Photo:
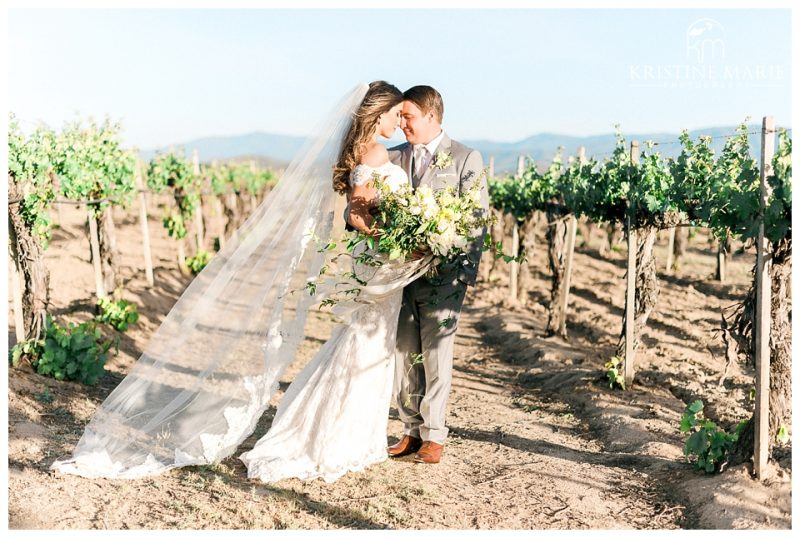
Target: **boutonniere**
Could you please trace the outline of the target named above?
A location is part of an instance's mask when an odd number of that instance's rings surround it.
[[[433,166],[442,170],[453,164],[453,158],[451,152],[438,151],[435,155]]]

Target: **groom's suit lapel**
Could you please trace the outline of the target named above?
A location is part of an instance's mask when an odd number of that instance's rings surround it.
[[[409,186],[412,186],[411,163],[411,158],[413,151],[411,144],[407,143],[407,142],[390,149],[390,161],[394,164],[399,166],[404,170],[408,177]]]
[[[411,144],[406,143],[401,151],[401,166],[406,173],[408,177],[409,185],[413,185],[412,182],[412,176],[411,157],[413,152],[413,148]]]
[[[434,166],[435,160],[435,155],[441,152],[446,154],[451,152],[451,140],[446,132],[436,149],[433,157],[422,177],[420,181],[420,185],[427,185],[433,190],[438,190],[443,188],[450,184],[458,185],[455,170],[455,162],[444,169],[440,169]]]

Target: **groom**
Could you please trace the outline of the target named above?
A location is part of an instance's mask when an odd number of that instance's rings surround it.
[[[414,462],[439,463],[448,431],[445,425],[447,402],[451,387],[454,339],[460,313],[467,287],[475,284],[484,236],[487,230],[483,228],[467,254],[440,266],[435,277],[421,277],[404,288],[396,342],[395,403],[404,426],[404,436],[398,443],[387,448],[389,455],[395,457],[416,453]],[[480,181],[480,200],[485,212],[489,211],[488,192],[480,153],[449,138],[441,126],[444,108],[441,94],[430,86],[415,86],[404,92],[401,125],[408,142],[389,149],[389,159],[406,171],[415,189],[422,184],[436,190],[453,185],[459,194],[463,193],[476,181]]]

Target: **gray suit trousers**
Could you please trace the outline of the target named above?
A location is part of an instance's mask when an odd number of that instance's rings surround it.
[[[446,409],[452,381],[452,360],[455,335],[462,305],[465,297],[467,285],[453,278],[441,279],[444,283],[422,277],[405,287],[399,319],[396,348],[394,390],[399,415],[404,425],[404,433],[424,440],[444,444],[449,429],[445,426]]]

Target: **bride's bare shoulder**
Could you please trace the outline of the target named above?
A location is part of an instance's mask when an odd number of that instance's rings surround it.
[[[385,164],[389,160],[388,151],[382,144],[376,142],[369,145],[366,149],[360,160],[360,164],[365,164],[371,167],[377,167]]]

